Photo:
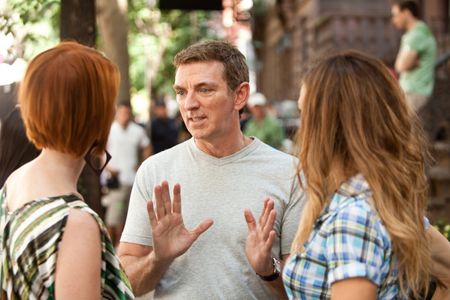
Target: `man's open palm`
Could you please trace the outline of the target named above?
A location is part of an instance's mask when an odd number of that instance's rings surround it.
[[[273,274],[273,269],[271,251],[276,235],[276,233],[273,229],[276,216],[273,200],[266,199],[264,202],[264,206],[258,222],[257,223],[251,211],[245,210],[244,214],[248,227],[248,236],[246,242],[245,250],[248,261],[256,273],[264,276]]]
[[[161,185],[157,185],[154,190],[155,194],[155,202],[150,200],[147,206],[150,222],[152,228],[153,244],[153,248],[156,259],[163,261],[171,261],[187,251],[198,237],[208,229],[214,223],[210,218],[203,221],[191,231],[185,228],[181,211],[181,189],[179,184],[176,184],[173,189],[173,202],[171,202],[168,183],[165,180]]]

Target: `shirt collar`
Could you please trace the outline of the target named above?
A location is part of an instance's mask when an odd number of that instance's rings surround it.
[[[369,191],[370,187],[368,183],[363,175],[359,173],[359,174],[356,175],[350,178],[344,183],[341,185],[337,192],[338,193],[344,196],[351,197],[357,196],[357,195],[365,193]]]
[[[370,193],[371,191],[370,187],[364,176],[362,174],[358,174],[348,179],[345,183],[343,183],[340,187],[333,195],[330,201],[330,203],[325,209],[323,215],[330,213],[351,203],[356,200],[354,198],[364,194]]]

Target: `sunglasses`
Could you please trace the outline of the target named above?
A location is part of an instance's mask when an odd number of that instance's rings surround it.
[[[109,152],[105,150],[103,151],[104,153],[100,155],[96,154],[98,151],[98,146],[97,142],[94,142],[94,143],[88,151],[86,155],[85,154],[84,159],[89,167],[96,173],[100,175],[108,163],[111,159],[111,156]]]

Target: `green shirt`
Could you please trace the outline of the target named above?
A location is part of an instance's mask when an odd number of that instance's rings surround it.
[[[400,52],[405,51],[414,51],[418,54],[419,60],[419,65],[410,70],[402,72],[400,75],[400,84],[405,92],[415,93],[428,96],[432,94],[434,83],[434,68],[437,52],[436,42],[430,30],[424,22],[418,21],[416,25],[402,36],[401,43]]]
[[[258,122],[253,118],[247,122],[244,131],[245,135],[250,136],[254,136],[256,137],[265,143],[275,148],[280,148],[284,139],[284,132],[280,122],[276,119],[267,116],[260,122]]]

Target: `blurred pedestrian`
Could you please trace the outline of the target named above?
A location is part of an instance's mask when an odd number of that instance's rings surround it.
[[[150,128],[151,134],[150,136],[153,149],[153,153],[155,154],[168,149],[178,144],[178,134],[179,130],[177,122],[175,119],[169,117],[166,105],[163,100],[158,100],[153,103],[152,108],[152,118]]]
[[[259,93],[255,93],[250,96],[247,105],[251,113],[252,117],[246,123],[244,130],[245,135],[250,136],[254,136],[275,148],[279,149],[282,145],[283,141],[285,137],[284,130],[280,122],[275,118],[269,115],[267,109],[267,102],[266,98],[263,94]]]
[[[251,118],[252,117],[247,105],[242,109],[241,108],[240,115],[240,128],[242,132],[243,132],[245,128],[247,123]]]
[[[436,60],[437,48],[435,39],[430,29],[424,22],[419,19],[419,11],[418,2],[409,0],[398,0],[393,3],[391,11],[393,24],[399,29],[406,32],[402,37],[400,48],[395,64],[395,69],[400,75],[400,84],[403,90],[406,94],[407,102],[412,106],[415,111],[419,111],[428,101],[433,91],[435,73],[434,68]]]
[[[151,151],[151,145],[144,128],[134,122],[131,106],[128,102],[118,103],[115,120],[112,124],[108,139],[107,148],[112,157],[107,169],[110,177],[109,182],[114,182],[115,186],[110,185],[108,194],[104,197],[102,202],[106,207],[105,222],[114,245],[118,244],[124,226],[132,187],[137,170],[141,162],[149,156]]]
[[[40,152],[28,139],[25,132],[25,128],[21,117],[19,108],[18,106],[11,111],[1,123],[0,132],[0,187],[3,187],[7,178],[18,168],[32,160],[38,156]]]
[[[105,151],[108,134],[114,115],[114,102],[118,91],[119,75],[117,68],[98,51],[73,42],[63,42],[55,47],[41,53],[30,62],[19,92],[19,101],[27,135],[31,142],[42,151],[38,157],[16,170],[7,180],[0,192],[0,278],[2,299],[97,299],[101,297],[111,299],[131,299],[133,295],[127,278],[121,267],[103,222],[86,204],[77,190],[77,182],[85,162],[99,174],[108,160],[108,155]]]

